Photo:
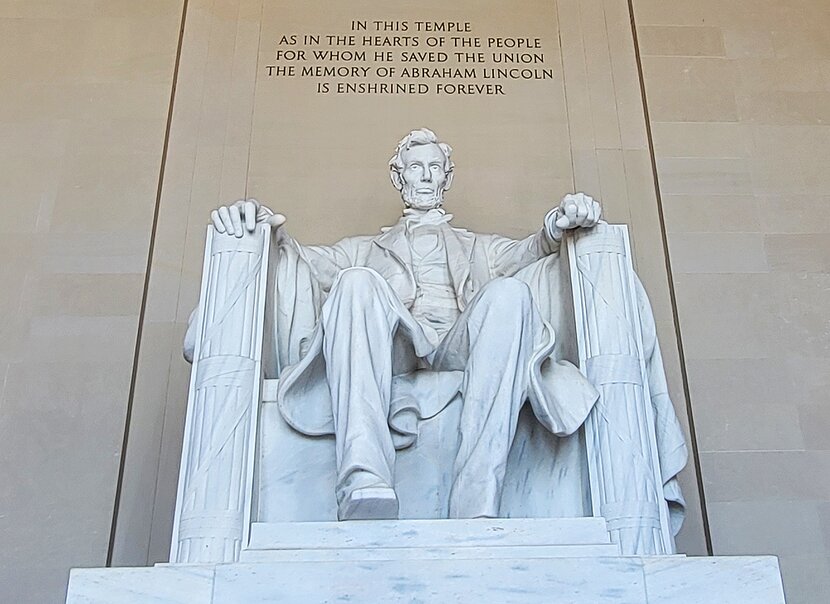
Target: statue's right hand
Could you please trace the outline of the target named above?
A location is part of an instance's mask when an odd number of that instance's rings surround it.
[[[241,238],[245,232],[254,232],[256,224],[266,222],[275,230],[279,228],[285,223],[286,219],[284,215],[275,213],[254,199],[240,200],[229,206],[223,206],[211,212],[211,218],[213,225],[220,233],[224,233]]]

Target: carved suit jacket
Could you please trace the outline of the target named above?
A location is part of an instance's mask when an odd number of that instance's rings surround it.
[[[548,237],[544,229],[522,240],[515,240],[498,235],[473,233],[465,229],[450,227],[447,221],[441,225],[449,261],[449,267],[460,310],[488,282],[497,277],[512,276],[525,267],[558,251],[559,244]],[[347,267],[366,267],[377,271],[389,284],[407,308],[411,307],[416,293],[410,246],[406,234],[406,217],[376,236],[348,237],[331,246],[301,246],[292,240],[286,238],[280,243],[294,246],[311,266],[314,277],[324,291],[328,291],[340,272]]]
[[[319,315],[324,299],[342,270],[351,267],[368,267],[378,272],[408,309],[415,299],[416,288],[405,218],[378,236],[349,237],[331,246],[302,246],[282,232],[278,237],[274,284],[273,338],[276,345],[275,372],[280,379],[276,400],[286,421],[297,430],[310,436],[334,433],[331,398],[326,382]],[[566,277],[563,284],[558,267],[558,246],[542,231],[518,241],[497,235],[478,234],[444,224],[442,228],[454,289],[461,310],[490,279],[513,276],[528,283],[547,329],[545,344],[535,351],[529,370],[530,391],[528,396],[538,420],[556,435],[568,435],[577,430],[598,398],[598,392],[566,358],[564,342],[557,341],[557,331],[568,319],[562,300],[569,296]],[[461,385],[461,372],[418,371],[394,376],[390,425],[397,448],[411,445],[417,435],[417,421],[434,416],[454,399]],[[399,328],[409,346],[423,359],[436,346],[411,316],[402,316]]]

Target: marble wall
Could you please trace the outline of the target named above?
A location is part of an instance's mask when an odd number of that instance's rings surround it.
[[[12,603],[62,603],[70,566],[103,566],[107,557],[136,344],[182,8],[180,0],[128,1],[72,1],[0,1],[0,271],[0,550],[0,601]]]
[[[302,240],[326,242],[366,224],[366,232],[396,217],[382,167],[400,130],[421,125],[417,105],[403,102],[401,119],[388,107],[372,106],[377,125],[364,145],[375,171],[358,174],[372,203],[343,215],[343,200],[327,198],[315,173],[330,163],[319,157],[303,166],[302,130],[336,122],[335,108],[297,102],[296,92],[280,93],[256,70],[283,24],[332,22],[327,2],[243,0],[77,0],[0,0],[0,205],[0,376],[0,600],[19,602],[61,602],[69,567],[152,563],[167,559],[189,369],[179,351],[185,323],[197,296],[204,230],[212,206],[251,193],[278,204]],[[830,180],[823,167],[830,150],[830,8],[824,0],[762,0],[724,5],[713,0],[522,0],[513,15],[491,0],[478,23],[525,24],[527,14],[545,14],[533,27],[551,39],[558,77],[539,99],[527,98],[556,140],[547,148],[527,126],[533,118],[496,108],[504,133],[516,128],[532,147],[526,175],[548,168],[546,183],[515,178],[488,201],[459,180],[447,203],[477,199],[455,212],[469,226],[518,234],[535,229],[544,204],[572,188],[604,198],[609,220],[631,223],[638,267],[653,301],[676,408],[685,425],[692,407],[706,512],[702,511],[695,460],[682,476],[691,514],[678,543],[688,554],[706,554],[708,529],[714,554],[779,554],[790,603],[809,604],[830,588],[830,491],[826,485],[830,420],[827,406]],[[429,124],[456,146],[460,175],[493,160],[476,145],[475,122],[492,117],[491,107],[476,105],[481,119],[452,102],[431,108]],[[457,2],[454,13],[438,0],[427,2],[435,15],[469,13],[476,2]],[[367,118],[353,101],[346,104],[350,124]],[[336,168],[338,177],[360,171],[353,160]],[[355,5],[368,12],[389,4],[362,0]],[[311,189],[315,204],[296,192]],[[119,471],[124,479],[116,507]],[[285,135],[292,145],[272,144]],[[303,119],[289,113],[293,101]]]
[[[256,64],[270,59],[277,35],[294,31],[336,29],[354,13],[315,2],[286,1],[281,7],[261,0],[189,0],[180,67],[136,379],[132,420],[124,473],[124,489],[115,536],[114,563],[132,565],[167,559],[189,368],[181,357],[181,337],[197,296],[205,224],[211,208],[251,193],[288,215],[291,233],[306,242],[330,242],[347,233],[370,232],[393,221],[400,210],[384,166],[398,137],[425,120],[455,145],[458,176],[447,203],[462,225],[519,235],[537,230],[543,211],[569,190],[586,190],[604,199],[609,220],[631,223],[639,271],[653,300],[672,390],[682,422],[686,407],[664,251],[628,7],[624,0],[526,0],[526,11],[508,15],[500,2],[460,4],[451,8],[437,0],[426,3],[433,18],[458,19],[467,14],[480,30],[504,27],[543,36],[558,76],[541,97],[531,89],[518,89],[516,110],[500,99],[453,102],[430,99],[320,99],[294,82],[270,82]],[[706,553],[694,461],[682,476],[691,511],[679,545],[689,553]],[[394,14],[381,2],[363,0],[354,10],[379,19]],[[510,152],[505,154],[498,145],[479,145],[488,118]],[[486,170],[511,177],[487,178]],[[546,15],[545,22],[532,19],[535,14]],[[336,159],[318,151],[330,148]],[[545,124],[544,137],[534,124]],[[475,190],[482,183],[492,191]]]
[[[822,603],[830,590],[830,431],[830,170],[830,5],[824,0],[761,0],[731,3],[708,0],[633,0],[685,358],[701,460],[706,505],[715,555],[768,552],[778,554],[790,604]]]

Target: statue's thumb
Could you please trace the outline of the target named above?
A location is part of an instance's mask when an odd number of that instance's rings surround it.
[[[269,216],[266,221],[272,228],[276,229],[282,226],[286,221],[286,217],[281,214],[274,214]]]
[[[570,224],[570,220],[566,215],[561,215],[556,219],[555,224],[556,226],[562,229],[566,229]]]

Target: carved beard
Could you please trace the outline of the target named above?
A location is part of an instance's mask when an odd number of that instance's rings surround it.
[[[401,193],[402,199],[406,207],[421,210],[427,210],[439,208],[443,205],[444,189],[440,188],[431,197],[426,199],[422,196],[418,196],[415,192],[418,187],[404,184]]]

